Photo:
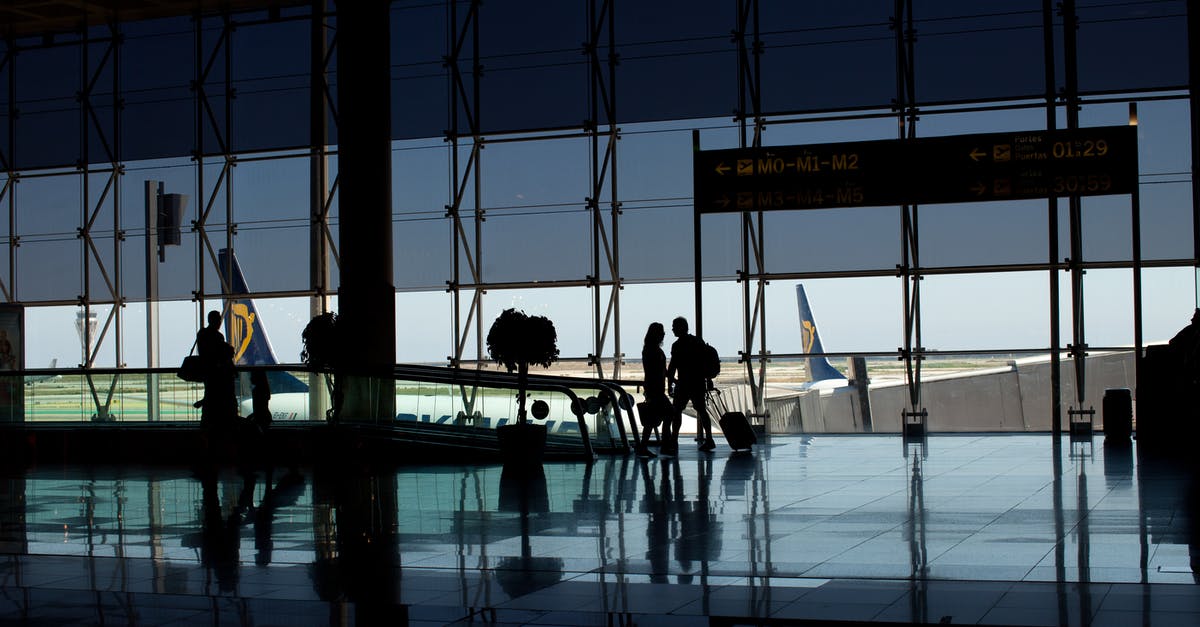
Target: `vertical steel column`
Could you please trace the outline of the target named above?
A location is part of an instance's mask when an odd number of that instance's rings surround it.
[[[123,46],[123,37],[120,30],[118,16],[113,14],[109,25],[112,77],[112,93],[111,97],[112,119],[112,136],[106,147],[112,170],[110,176],[113,219],[113,243],[112,278],[115,329],[114,340],[116,345],[114,355],[116,367],[124,367],[123,352],[123,310],[126,301],[123,288],[122,249],[125,237],[121,220],[121,184],[124,174],[124,167],[121,148],[122,143],[121,114],[123,100],[120,80],[121,70],[121,54]]]
[[[898,268],[903,284],[905,345],[900,349],[901,357],[905,363],[905,373],[909,396],[909,406],[903,418],[925,416],[921,395],[921,363],[925,356],[921,338],[920,275],[918,221],[918,209],[916,205],[903,205],[902,210],[901,239],[902,261]],[[893,27],[896,31],[897,81],[897,98],[896,105],[900,140],[916,138],[915,126],[918,119],[915,91],[915,68],[914,55],[915,29],[913,23],[912,0],[896,0]]]
[[[236,165],[236,158],[233,154],[234,149],[232,143],[233,114],[232,103],[236,95],[233,83],[233,39],[235,27],[229,12],[223,12],[224,51],[224,62],[225,66],[224,79],[225,94],[224,107],[223,145],[224,167],[226,171],[224,191],[225,201],[225,219],[224,223],[225,239],[225,248],[232,254],[234,250],[233,236],[236,228],[233,211],[233,188],[234,182],[233,169]],[[232,272],[233,264],[226,264],[226,271],[221,277],[221,294],[227,298],[232,292]],[[220,275],[220,265],[215,255],[212,259]],[[227,308],[226,302],[223,298],[223,310]],[[230,333],[227,337],[233,337]]]
[[[336,113],[327,76],[332,51],[336,43],[336,30],[328,27],[326,14],[327,0],[312,0],[310,4],[310,186],[309,190],[310,204],[310,288],[315,293],[310,299],[309,314],[311,318],[327,312],[330,305],[331,254],[336,264],[337,252],[329,226],[329,216],[336,187],[336,177],[333,190],[329,188],[328,171],[329,120],[331,111],[336,125]],[[330,404],[321,373],[309,373],[309,419],[325,417]]]
[[[613,378],[619,378],[623,356],[620,343],[620,318],[619,297],[621,282],[619,267],[618,220],[621,211],[617,193],[617,144],[619,133],[616,123],[615,71],[617,60],[615,49],[615,0],[589,0],[587,7],[588,39],[583,48],[589,65],[589,117],[584,126],[589,139],[591,174],[589,194],[585,201],[592,220],[592,274],[587,281],[593,293],[593,353],[588,356],[589,365],[595,366],[597,378],[604,378],[603,358],[610,326],[613,333]],[[608,32],[608,55],[603,62],[599,56],[600,42],[606,28]],[[609,198],[608,226],[600,204],[607,183]],[[610,291],[606,305],[601,295],[606,286]]]
[[[703,287],[702,223],[700,210],[693,206],[693,274],[695,321],[695,334],[698,338],[703,336],[703,301],[702,297]],[[700,134],[699,129],[692,129],[693,164],[696,153],[700,151]]]
[[[107,45],[93,70],[91,51],[93,42],[85,14],[80,38],[80,90],[78,94],[80,121],[80,154],[77,168],[80,172],[82,193],[81,202],[82,218],[78,233],[82,248],[81,253],[83,284],[79,301],[84,310],[85,320],[90,320],[91,308],[96,299],[92,293],[93,261],[100,277],[104,282],[111,307],[98,337],[92,339],[90,325],[83,324],[84,344],[92,350],[84,358],[84,367],[90,368],[94,363],[110,330],[113,334],[115,365],[122,368],[121,312],[124,305],[120,283],[120,251],[122,238],[119,205],[119,184],[121,168],[117,151],[119,110],[119,68],[117,61],[119,38],[115,23],[110,24],[109,36],[101,41]],[[112,107],[112,138],[99,117],[93,99],[97,84],[106,68],[111,69],[113,82]],[[113,258],[111,274],[93,236],[100,213],[107,207],[113,211]],[[96,409],[95,420],[110,420],[109,410],[118,379],[114,377],[110,380],[106,396],[102,401],[90,374],[87,381]],[[97,139],[107,162],[107,168],[92,168],[91,157],[93,135]],[[108,173],[107,179],[94,204],[92,200],[92,174]]]
[[[743,344],[738,361],[744,363],[754,405],[754,417],[765,417],[764,383],[769,356],[766,334],[766,285],[764,212],[741,211],[741,268],[738,273],[742,289],[743,313]],[[761,96],[761,60],[763,45],[760,37],[758,0],[737,0],[737,20],[733,34],[738,53],[739,108],[735,115],[739,128],[739,147],[761,147],[763,124]],[[755,373],[755,360],[759,368]],[[752,127],[747,123],[753,121]]]
[[[91,310],[89,246],[91,242],[89,206],[90,194],[90,169],[89,156],[90,122],[88,113],[90,104],[89,78],[90,70],[89,50],[90,46],[86,15],[84,11],[80,35],[82,40],[79,44],[80,64],[79,74],[80,84],[76,99],[79,104],[79,134],[78,159],[75,169],[80,173],[81,185],[80,208],[80,221],[77,229],[77,238],[80,242],[80,257],[82,277],[81,292],[78,297],[79,306],[83,309],[83,324],[80,329],[84,350],[82,368],[91,368],[99,348],[100,342],[93,342],[91,326]],[[92,379],[89,374],[87,381],[94,397],[95,391]]]
[[[194,143],[192,159],[195,164],[196,194],[197,201],[196,205],[197,219],[192,221],[192,232],[196,234],[198,244],[203,235],[203,217],[206,213],[205,208],[207,206],[204,183],[204,102],[206,98],[203,85],[204,78],[207,74],[204,62],[203,29],[203,17],[198,7],[193,15],[194,35],[194,60],[193,79],[190,88],[193,93],[194,121]],[[196,256],[196,288],[193,292],[193,299],[197,304],[197,320],[201,325],[205,319],[204,284],[204,268],[202,247],[197,245]]]
[[[1057,267],[1059,256],[1059,238],[1058,199],[1052,195],[1048,201],[1048,251],[1049,275],[1051,394],[1052,434],[1061,435],[1062,423],[1061,378],[1060,282]],[[1046,114],[1046,128],[1053,131],[1057,126],[1057,84],[1055,67],[1054,8],[1056,0],[1042,0]]]
[[[450,145],[451,204],[446,206],[446,216],[450,219],[452,232],[453,275],[446,288],[452,295],[452,311],[454,342],[454,353],[447,358],[451,367],[461,367],[467,343],[474,330],[477,369],[484,363],[482,321],[482,270],[481,229],[485,217],[481,205],[478,171],[483,145],[479,122],[479,81],[481,69],[478,47],[478,13],[481,0],[472,0],[460,26],[456,2],[448,2],[448,53],[445,60],[450,76],[450,92],[448,102],[449,130],[446,137]],[[462,206],[466,199],[469,185],[474,195],[473,238],[469,236],[462,218]],[[460,163],[460,141],[463,136],[459,112],[461,104],[471,143],[471,150],[465,165]],[[463,260],[469,273],[473,294],[464,318],[462,305]],[[470,34],[472,89],[468,89],[460,66]]]
[[[310,133],[309,149],[310,155],[310,228],[309,232],[310,250],[310,288],[315,294],[310,300],[310,316],[316,316],[329,310],[330,258],[331,250],[336,256],[336,251],[329,227],[329,215],[332,197],[329,189],[328,170],[328,121],[333,105],[326,75],[334,44],[329,35],[337,32],[326,24],[326,0],[312,0],[310,4]]]
[[[1069,415],[1092,413],[1084,408],[1087,346],[1085,328],[1081,200],[1078,195],[1071,195],[1069,199],[1070,241],[1070,256],[1067,262],[1071,275],[1072,303],[1072,342],[1067,349],[1074,361],[1075,373],[1076,406],[1068,410]],[[1063,15],[1064,42],[1066,120],[1068,129],[1077,129],[1079,125],[1079,113],[1080,107],[1078,90],[1076,33],[1078,26],[1074,0],[1063,0],[1059,5]]]
[[[1200,63],[1192,62],[1189,66],[1189,86],[1188,101],[1190,106],[1191,172],[1194,287],[1200,287]],[[1187,20],[1189,51],[1189,58],[1193,60],[1200,58],[1200,10],[1195,10],[1194,4],[1187,12]],[[1200,309],[1200,289],[1196,289],[1195,304]]]
[[[15,203],[16,185],[19,180],[19,173],[16,169],[14,150],[15,120],[17,116],[15,84],[15,43],[11,37],[6,40],[5,52],[0,62],[0,74],[7,72],[8,99],[7,118],[7,144],[0,147],[0,164],[8,175],[0,195],[0,201],[6,201],[8,233],[8,273],[7,280],[0,276],[0,288],[5,302],[14,302],[17,296],[16,287],[16,249],[19,244],[19,239],[16,234],[16,207]]]
[[[1131,233],[1133,272],[1133,302],[1134,346],[1135,350],[1134,361],[1134,390],[1138,389],[1142,368],[1144,343],[1143,330],[1142,275],[1141,207],[1140,202],[1140,182],[1136,182],[1134,186],[1131,198]],[[1130,103],[1130,114],[1131,122],[1136,120],[1136,103]]]

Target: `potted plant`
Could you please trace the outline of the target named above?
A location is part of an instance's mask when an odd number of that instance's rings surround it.
[[[552,321],[542,316],[528,316],[524,312],[509,308],[502,312],[493,323],[486,339],[489,356],[495,361],[503,365],[510,372],[516,371],[518,375],[518,422],[514,425],[506,425],[497,429],[501,450],[507,461],[540,462],[542,450],[545,442],[545,426],[530,423],[527,418],[526,403],[529,366],[534,365],[548,367],[558,358],[557,335]]]
[[[338,315],[333,312],[326,312],[311,319],[302,332],[303,347],[300,360],[309,368],[323,373],[331,401],[331,407],[327,412],[326,419],[335,425],[340,417],[343,398],[341,370],[342,372],[340,327]]]

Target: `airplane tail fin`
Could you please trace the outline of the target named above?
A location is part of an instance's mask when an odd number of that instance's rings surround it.
[[[803,285],[798,283],[797,292],[803,349],[804,353],[808,354],[824,352],[813,314],[807,299]],[[824,356],[807,358],[807,365],[810,381],[818,381],[836,379],[846,379],[845,375],[836,370]]]
[[[226,315],[225,325],[227,338],[234,348],[234,361],[236,365],[274,365],[278,362],[267,335],[261,316],[257,311],[253,300],[248,297],[249,292],[247,283],[235,255],[227,249],[219,249],[218,258],[221,275],[230,277],[231,303]],[[272,393],[306,392],[309,386],[288,372],[270,371],[267,376]]]

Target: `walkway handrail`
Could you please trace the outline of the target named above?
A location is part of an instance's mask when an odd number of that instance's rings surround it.
[[[594,389],[601,408],[612,406],[620,448],[630,451],[630,431],[636,443],[638,436],[633,409],[633,399],[618,382],[609,380],[539,374],[528,374],[527,389],[562,394],[569,402],[569,410],[575,415],[587,454],[595,455],[585,415],[589,404],[574,391],[578,389]],[[411,381],[510,389],[519,389],[518,375],[512,373],[485,369],[471,369],[405,364],[397,364],[388,372],[353,371],[345,374],[383,378],[406,379]],[[102,368],[73,368],[31,369],[3,374],[14,378],[50,374],[64,375],[133,377],[151,375],[174,377],[178,367],[162,367],[154,368],[134,367]],[[238,372],[251,372],[256,370],[318,373],[329,372],[299,364],[273,364],[269,365],[237,366]],[[631,429],[626,428],[625,420],[629,420]]]
[[[635,444],[639,441],[633,411],[632,397],[616,382],[610,380],[540,374],[528,374],[527,379],[531,384],[564,386],[576,388],[592,388],[602,390],[598,397],[602,407],[612,403],[617,420],[617,427],[623,446],[629,449],[629,438],[624,422],[621,418],[621,410],[625,409],[634,436]],[[397,374],[451,372],[459,373],[476,382],[484,382],[515,381],[517,375],[493,370],[452,368],[436,366],[397,364],[394,370]]]

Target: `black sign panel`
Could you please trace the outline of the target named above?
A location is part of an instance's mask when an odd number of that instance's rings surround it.
[[[1124,126],[1055,131],[1030,131],[893,140],[696,152],[693,160],[696,210],[704,213],[755,210],[798,209],[970,202],[1133,193],[1137,183],[1137,144],[1135,127]]]

